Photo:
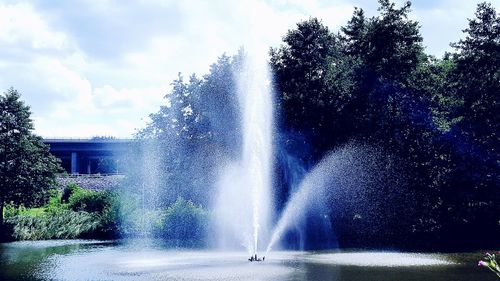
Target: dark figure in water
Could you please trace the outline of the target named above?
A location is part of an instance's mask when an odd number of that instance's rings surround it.
[[[265,261],[265,256],[263,256],[262,261]]]
[[[249,257],[249,261],[252,262],[254,261],[254,257],[252,255],[250,259]]]
[[[258,261],[257,254],[255,254],[255,256],[254,260],[257,261]]]

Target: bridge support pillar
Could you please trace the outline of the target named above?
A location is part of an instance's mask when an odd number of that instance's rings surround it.
[[[89,158],[87,161],[87,174],[91,174],[91,161]]]
[[[77,153],[75,152],[71,152],[71,174],[77,174],[78,172],[78,162]]]

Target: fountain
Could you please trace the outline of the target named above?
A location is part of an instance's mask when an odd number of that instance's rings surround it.
[[[272,202],[272,176],[273,94],[268,63],[260,58],[265,57],[257,52],[245,54],[243,63],[239,72],[235,74],[239,99],[242,134],[242,146],[239,159],[225,162],[222,167],[217,184],[218,193],[214,205],[217,243],[218,249],[239,249],[243,246],[252,257],[260,250],[268,254],[291,226],[304,221],[304,214],[310,211],[318,213],[324,212],[328,191],[334,186],[354,189],[366,181],[367,160],[369,152],[375,159],[373,152],[360,145],[351,143],[327,154],[308,174],[303,171],[299,177],[303,177],[286,204],[272,233],[271,216],[274,209]],[[332,231],[328,216],[323,214],[321,224],[326,225],[330,236]],[[336,241],[327,245],[336,245]]]
[[[236,78],[241,111],[242,145],[241,158],[235,162],[226,164],[222,171],[218,185],[219,189],[215,210],[218,227],[219,246],[223,248],[232,247],[231,241],[237,241],[246,248],[249,254],[254,255],[259,249],[259,244],[264,244],[268,241],[271,210],[272,159],[273,101],[270,74],[267,62],[260,57],[252,53],[247,53],[239,73],[235,74]]]
[[[383,172],[387,156],[360,144],[350,143],[329,153],[308,173],[301,166],[298,173],[293,173],[294,191],[283,209],[274,229],[272,229],[273,205],[272,185],[273,101],[269,70],[265,61],[255,60],[260,57],[249,53],[240,72],[236,74],[241,113],[242,143],[238,158],[227,161],[222,165],[217,183],[217,193],[214,200],[215,230],[212,234],[218,238],[218,250],[183,250],[159,243],[155,240],[149,243],[86,240],[19,242],[0,245],[0,279],[5,280],[255,280],[368,280],[383,273],[385,280],[469,280],[471,275],[476,280],[485,280],[476,277],[474,268],[469,266],[475,259],[474,254],[432,254],[344,251],[331,250],[320,253],[301,251],[276,251],[281,240],[292,227],[305,220],[305,213],[311,212],[322,215],[324,205],[340,212],[346,205],[367,208],[367,214],[378,210],[370,201],[373,195],[369,187],[379,191],[386,199],[399,191],[385,192],[384,185],[395,186]],[[141,236],[148,238],[153,225],[146,215],[157,216],[159,190],[157,178],[162,173],[158,170],[161,154],[151,142],[152,147],[143,147],[151,153],[146,155],[158,163],[144,162],[145,171],[137,171],[142,174],[141,196],[138,206],[143,212],[139,219]],[[390,213],[400,212],[395,204],[382,207]],[[262,259],[261,263],[247,263],[248,255],[252,255],[251,261]],[[390,222],[380,222],[381,232],[384,225]],[[241,246],[247,249],[247,253],[241,253]],[[266,254],[258,256],[257,252]]]
[[[266,250],[266,256],[274,245],[280,239],[284,232],[290,225],[294,221],[300,220],[303,213],[308,205],[312,204],[314,200],[313,201],[312,194],[318,203],[323,198],[326,187],[325,180],[326,176],[334,171],[336,165],[335,160],[338,160],[330,156],[331,157],[325,157],[305,178],[299,186],[298,190],[293,194],[287,203],[285,208],[283,211],[281,216],[276,225]]]
[[[273,90],[271,84],[271,76],[268,63],[265,59],[265,50],[258,52],[259,48],[251,48],[250,52],[245,52],[234,76],[239,113],[239,117],[241,131],[227,132],[218,132],[218,134],[238,134],[242,138],[238,144],[238,152],[227,157],[234,157],[221,163],[215,187],[212,212],[214,224],[208,233],[216,249],[231,250],[245,249],[249,255],[254,256],[259,252],[267,254],[281,242],[289,242],[284,248],[302,250],[309,248],[333,249],[338,245],[330,219],[331,209],[341,205],[342,201],[347,202],[352,197],[362,197],[363,190],[374,182],[373,178],[383,178],[377,165],[381,157],[365,146],[352,142],[329,153],[310,172],[282,148],[279,157],[284,160],[288,187],[292,192],[273,229],[274,212],[278,209],[273,206],[273,162],[275,158],[273,150]],[[152,217],[161,217],[159,198],[170,200],[172,196],[159,197],[161,192],[172,191],[168,194],[176,196],[177,187],[173,184],[160,189],[158,177],[162,176],[161,167],[161,157],[166,157],[158,150],[155,140],[145,142],[143,149],[145,153],[144,158],[153,160],[143,163],[140,181],[141,237],[148,237],[153,231]],[[174,151],[172,159],[177,159],[183,156],[182,144],[175,137],[169,135],[168,146]],[[312,242],[312,247],[303,246],[313,239],[327,241],[318,247]],[[215,115],[214,119],[220,122],[225,116]],[[330,201],[332,193],[340,200],[334,202]],[[311,239],[311,229],[318,235]],[[215,102],[213,110],[217,110],[220,105]],[[176,105],[181,108],[185,105],[173,103],[172,108]],[[224,131],[217,127],[217,131]]]

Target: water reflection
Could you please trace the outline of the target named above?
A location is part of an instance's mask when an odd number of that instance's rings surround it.
[[[113,242],[78,240],[54,241],[20,242],[0,244],[0,280],[267,280],[336,280],[340,281],[351,280],[437,280],[491,280],[489,272],[478,269],[474,264],[481,253],[459,254],[421,254],[366,252],[276,252],[267,257],[265,262],[255,263],[248,263],[246,253],[174,250],[169,250],[160,243],[139,241]]]

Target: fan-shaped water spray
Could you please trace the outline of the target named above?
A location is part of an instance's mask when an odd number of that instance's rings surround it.
[[[297,220],[304,212],[307,206],[313,202],[312,197],[321,198],[326,185],[325,181],[335,168],[337,159],[331,156],[326,157],[307,175],[300,185],[298,191],[292,195],[275,227],[268,246],[266,250],[266,254],[271,250],[275,243],[280,239],[284,232],[290,225],[292,222]]]
[[[341,205],[350,204],[353,198],[358,198],[360,201],[372,189],[379,189],[378,182],[389,180],[387,167],[382,167],[383,163],[380,152],[374,147],[353,143],[349,143],[329,153],[304,177],[297,190],[289,199],[274,229],[269,243],[266,250],[266,254],[276,245],[285,233],[288,230],[295,224],[304,219],[304,214],[311,210],[315,209],[319,210],[323,209],[325,204],[332,205],[338,209],[343,208]],[[371,215],[377,215],[374,211]]]

